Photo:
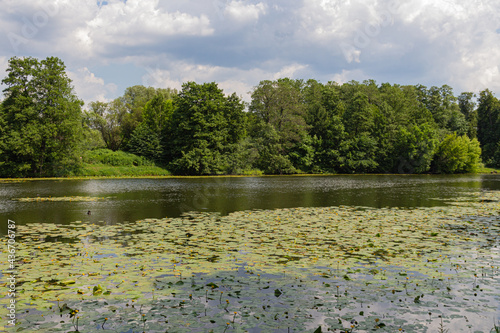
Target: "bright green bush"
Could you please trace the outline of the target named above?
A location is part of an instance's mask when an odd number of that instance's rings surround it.
[[[95,149],[97,150],[88,151],[83,157],[83,162],[90,164],[101,164],[115,166],[153,166],[154,163],[143,157],[121,151],[114,151],[107,149]]]
[[[445,138],[438,147],[435,157],[434,162],[435,171],[439,173],[470,173],[477,172],[480,166],[481,149],[478,141],[475,139],[470,140],[466,135],[458,136],[454,133],[447,136]]]

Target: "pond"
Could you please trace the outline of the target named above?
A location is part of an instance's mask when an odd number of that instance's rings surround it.
[[[452,332],[488,332],[500,322],[500,177],[495,175],[469,176],[370,176],[223,177],[217,178],[83,180],[8,182],[0,184],[1,215],[16,222],[16,326],[5,325],[9,331],[213,332]],[[8,297],[0,298],[0,318],[6,323]],[[9,276],[6,258],[2,258],[2,281]]]
[[[104,222],[110,224],[149,218],[177,217],[188,210],[218,212],[224,215],[234,211],[299,207],[323,207],[344,205],[351,206],[388,207],[426,207],[443,205],[442,200],[483,189],[500,190],[500,175],[453,175],[447,176],[425,175],[420,176],[406,175],[358,175],[348,176],[335,176],[226,177],[147,179],[46,180],[0,183],[0,215],[13,220],[20,224],[32,222],[67,224],[74,221]],[[11,199],[39,197],[40,201],[25,202]],[[72,200],[72,197],[87,197],[97,199],[93,201]],[[4,235],[7,227],[2,223],[0,231]],[[68,198],[62,201],[54,201],[50,198],[63,199]],[[86,215],[90,209],[91,215]]]

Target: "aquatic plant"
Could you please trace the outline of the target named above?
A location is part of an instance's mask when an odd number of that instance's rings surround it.
[[[265,331],[283,330],[311,332],[320,328],[347,332],[376,330],[420,332],[428,328],[447,330],[443,322],[437,324],[436,316],[446,317],[447,327],[470,326],[487,332],[482,315],[496,315],[500,285],[498,261],[500,193],[486,192],[449,202],[452,206],[416,209],[348,207],[299,208],[234,212],[226,216],[213,213],[189,213],[179,218],[149,219],[116,225],[93,225],[82,221],[66,225],[33,223],[18,228],[19,326],[7,327],[7,331],[28,330],[66,331],[76,329],[83,331],[96,327],[116,331],[140,330],[150,332],[173,330],[179,332],[248,330],[256,327]],[[0,301],[2,308],[9,300],[3,297]]]

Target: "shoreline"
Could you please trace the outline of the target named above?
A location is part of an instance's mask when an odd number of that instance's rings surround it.
[[[106,176],[78,176],[56,177],[9,178],[0,178],[0,183],[5,182],[9,182],[43,180],[81,180],[104,179],[188,179],[211,178],[239,178],[272,177],[319,177],[342,176],[437,176],[484,175],[500,175],[500,170],[494,170],[492,171],[487,171],[474,173],[454,174],[430,174],[432,173],[418,174],[380,173],[365,173],[343,174],[337,174],[333,173],[329,174],[294,174],[272,175],[259,174],[239,175],[206,175],[194,176],[172,175],[157,175],[159,176],[151,175],[150,176],[144,175],[128,175]]]

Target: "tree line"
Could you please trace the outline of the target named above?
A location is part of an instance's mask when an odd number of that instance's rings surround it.
[[[7,75],[2,82],[6,87],[0,107],[0,177],[38,177],[76,175],[82,164],[82,158],[88,151],[105,148],[114,151],[126,151],[145,158],[175,174],[194,175],[244,174],[256,169],[269,174],[320,173],[465,173],[477,171],[483,161],[487,166],[500,167],[500,102],[487,88],[476,96],[471,92],[465,92],[456,97],[449,86],[427,88],[421,85],[378,84],[372,80],[339,84],[334,82],[322,83],[315,80],[282,79],[261,81],[251,92],[251,103],[246,103],[236,94],[226,95],[215,82],[199,84],[194,82],[183,83],[181,90],[135,86],[127,88],[122,96],[110,102],[90,102],[87,109],[74,92],[63,61],[52,56],[42,61],[31,57],[20,58],[14,57],[9,60]]]

